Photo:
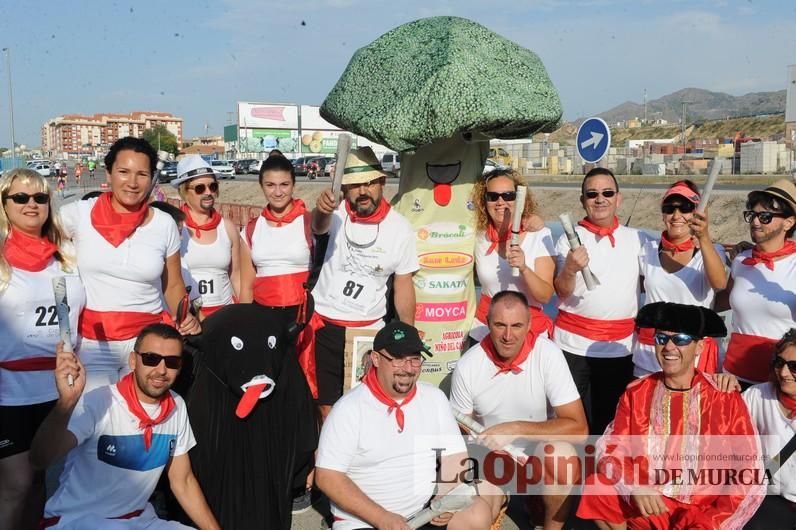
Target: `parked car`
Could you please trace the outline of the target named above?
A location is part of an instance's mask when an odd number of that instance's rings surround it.
[[[494,161],[498,165],[504,167],[511,167],[513,162],[513,158],[505,149],[498,147],[490,147],[488,154],[488,158]]]
[[[384,171],[398,175],[400,170],[400,153],[385,153],[382,157],[381,164]]]
[[[51,176],[52,172],[52,167],[49,162],[39,162],[32,165],[28,165],[27,169],[32,169],[38,173],[42,176],[47,177]]]
[[[261,160],[253,160],[249,165],[248,169],[248,173],[253,174],[259,174],[259,171],[263,161]]]
[[[489,173],[491,171],[498,169],[505,169],[508,167],[497,163],[493,160],[487,159],[484,166],[483,170],[483,174]]]
[[[177,176],[177,162],[169,161],[164,163],[164,164],[158,175],[158,181],[162,183],[167,183],[173,181]]]
[[[234,170],[236,175],[241,174],[245,174],[249,172],[249,168],[254,159],[240,159],[242,160],[237,160],[232,163]]]
[[[294,170],[295,176],[307,176],[307,162],[312,159],[317,157],[300,157],[293,161]]]
[[[218,174],[219,179],[224,179],[228,178],[233,179],[235,178],[235,171],[229,161],[225,160],[212,160],[210,161],[213,171]]]

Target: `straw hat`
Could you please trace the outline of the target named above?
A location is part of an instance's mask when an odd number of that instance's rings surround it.
[[[796,184],[787,179],[780,179],[762,191],[762,192],[776,197],[781,200],[788,202],[793,210],[796,211]]]
[[[367,183],[382,177],[386,177],[386,174],[371,147],[361,147],[350,151],[346,160],[342,182],[343,185]]]

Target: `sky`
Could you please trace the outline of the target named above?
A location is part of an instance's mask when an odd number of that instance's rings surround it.
[[[16,142],[39,146],[41,125],[48,119],[70,113],[127,112],[141,110],[170,112],[184,119],[184,136],[221,135],[239,101],[320,104],[339,77],[354,52],[396,26],[422,17],[450,15],[471,19],[539,54],[558,90],[567,120],[597,114],[629,100],[641,103],[645,87],[650,100],[689,86],[734,94],[785,89],[787,64],[796,64],[796,2],[779,0],[494,0],[214,0],[84,0],[0,0],[0,48],[10,49]],[[0,146],[11,145],[6,55],[0,53]]]

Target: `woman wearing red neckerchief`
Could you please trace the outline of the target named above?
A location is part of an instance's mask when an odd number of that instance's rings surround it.
[[[766,530],[772,528],[796,528],[796,456],[792,449],[786,450],[787,445],[795,439],[796,435],[796,329],[790,329],[775,345],[769,371],[770,381],[749,387],[742,396],[749,410],[752,420],[761,436],[762,452],[772,457],[779,455],[779,466],[772,468],[773,481],[769,487],[769,493],[756,513],[744,528],[750,530]]]
[[[661,205],[662,220],[665,227],[659,240],[650,240],[643,247],[639,258],[646,296],[645,303],[671,302],[712,308],[715,294],[726,286],[725,256],[722,245],[712,243],[709,231],[707,211],[700,213],[695,211],[701,199],[696,186],[691,180],[682,180],[672,184],[664,194]],[[655,355],[653,335],[654,330],[642,328],[633,347],[634,376],[638,377],[661,370]],[[712,338],[707,338],[705,348],[697,358],[697,368],[706,373],[715,373],[718,368],[718,346]]]
[[[488,333],[486,316],[492,295],[504,290],[515,290],[523,293],[528,300],[532,311],[532,328],[535,333],[552,332],[552,321],[542,311],[542,306],[550,301],[554,292],[553,281],[555,266],[555,251],[551,233],[535,213],[535,204],[530,191],[526,196],[525,202],[522,206],[524,220],[540,225],[529,231],[522,225],[518,246],[510,246],[512,218],[516,203],[516,191],[518,186],[525,185],[520,176],[512,169],[498,169],[490,172],[476,182],[473,191],[477,233],[475,254],[476,270],[482,290],[470,336],[475,341],[481,341]],[[521,271],[518,277],[512,276],[512,267],[516,267]]]
[[[796,230],[796,186],[791,180],[781,179],[763,190],[749,192],[743,217],[750,227],[750,234],[754,247],[739,253],[732,262],[728,285],[722,297],[716,299],[717,310],[733,309],[731,336],[723,364],[723,371],[731,373],[740,379],[744,387],[768,380],[768,358],[772,347],[789,329],[796,328],[796,292],[793,287],[796,283],[796,243],[792,239]]]
[[[181,273],[179,232],[173,220],[165,213],[147,206],[155,175],[158,154],[144,139],[125,137],[114,143],[105,158],[107,178],[111,190],[94,199],[74,202],[62,207],[60,213],[66,234],[75,244],[80,275],[86,288],[87,303],[80,320],[80,332],[83,337],[81,360],[86,368],[88,390],[116,382],[129,371],[127,360],[139,332],[147,325],[160,322],[165,310],[174,318],[187,294]],[[181,335],[200,334],[201,328],[196,317],[189,312],[176,320]]]
[[[219,192],[219,184],[211,166],[200,155],[189,155],[180,160],[177,170],[178,177],[170,183],[177,189],[184,203],[181,208],[186,217],[181,247],[181,259],[197,283],[202,300],[202,314],[208,316],[222,307],[232,303],[240,292],[239,259],[239,237],[236,226],[229,220],[222,218],[221,214],[214,208]]]
[[[76,330],[78,317],[85,302],[85,295],[73,257],[61,247],[65,240],[59,221],[51,212],[52,193],[46,179],[33,170],[17,169],[8,172],[0,181],[0,193],[3,203],[0,209],[0,245],[3,250],[0,256],[0,528],[34,528],[42,514],[45,498],[44,473],[35,473],[29,462],[29,451],[33,435],[54,404],[58,396],[53,377],[55,362],[54,352],[60,337],[53,296],[52,279],[59,276],[66,277],[71,329]],[[74,335],[73,342],[79,345],[78,337]]]

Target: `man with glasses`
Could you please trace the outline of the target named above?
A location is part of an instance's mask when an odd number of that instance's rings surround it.
[[[744,219],[749,225],[753,248],[739,253],[732,262],[729,282],[723,297],[717,299],[717,310],[733,309],[731,337],[723,364],[723,370],[740,378],[743,388],[768,380],[770,351],[779,339],[790,329],[796,327],[796,245],[792,238],[796,229],[796,184],[783,178],[761,191],[754,191],[748,194]]]
[[[319,444],[316,467],[316,485],[331,499],[335,530],[350,530],[368,528],[384,528],[408,530],[406,519],[421,510],[435,493],[437,458],[442,457],[441,477],[458,477],[466,455],[466,449],[444,393],[435,386],[417,381],[424,359],[422,354],[431,355],[422,343],[416,327],[400,322],[392,322],[380,330],[375,337],[370,357],[372,364],[362,383],[338,401],[324,423]],[[438,524],[449,524],[449,528],[488,528],[500,509],[501,498],[478,497],[469,508],[453,515],[444,514],[433,521]]]
[[[458,362],[453,373],[450,402],[453,409],[465,415],[472,415],[487,428],[479,437],[489,444],[491,436],[497,441],[532,447],[538,441],[550,442],[543,445],[555,448],[560,455],[575,454],[569,444],[551,441],[586,436],[588,429],[580,398],[560,349],[548,339],[546,333],[536,334],[531,330],[531,315],[525,295],[515,291],[501,291],[493,296],[487,316],[489,334],[478,344],[466,352]],[[570,511],[570,495],[557,493],[541,495],[544,506],[544,527],[548,529],[563,528]],[[546,469],[551,475],[543,484],[559,484],[554,470]]]
[[[695,358],[705,349],[705,337],[720,337],[727,334],[722,318],[706,307],[657,301],[642,308],[636,320],[638,326],[654,329],[655,352],[662,371],[632,382],[621,397],[615,418],[597,444],[599,463],[616,462],[620,465],[598,466],[597,474],[587,478],[577,515],[581,518],[594,520],[601,529],[702,528],[721,528],[727,530],[740,530],[753,514],[764,498],[766,480],[762,474],[762,461],[755,430],[741,395],[736,391],[722,392],[713,380],[695,367]]]
[[[409,222],[389,205],[383,196],[386,175],[372,150],[368,146],[351,151],[346,161],[342,182],[343,202],[328,189],[320,195],[312,214],[312,227],[315,234],[329,234],[329,241],[318,281],[312,292],[315,301],[316,359],[319,404],[324,418],[342,393],[343,381],[343,357],[347,328],[377,329],[383,326],[383,319],[387,312],[387,287],[390,276],[394,274],[393,283],[394,304],[398,319],[413,325],[415,313],[415,295],[412,275],[419,269],[415,246],[415,235]]]
[[[557,243],[557,273],[554,284],[558,297],[559,313],[555,322],[554,341],[563,351],[577,388],[583,400],[592,434],[601,433],[613,417],[619,397],[632,377],[633,365],[631,355],[634,331],[634,317],[638,310],[638,299],[640,292],[640,268],[638,257],[647,238],[642,232],[620,225],[616,212],[622,201],[616,179],[610,169],[594,168],[584,176],[580,200],[586,214],[575,229],[582,245],[577,249],[571,250],[565,233]],[[594,290],[588,290],[581,273],[587,265],[600,283]]]
[[[191,528],[173,521],[160,520],[148,501],[164,469],[168,468],[170,486],[181,507],[200,529],[220,529],[208,505],[192,470],[188,452],[195,444],[185,405],[181,397],[170,390],[182,365],[182,337],[173,327],[153,323],[142,330],[129,357],[130,373],[114,385],[100,387],[83,395],[86,371],[76,355],[64,351],[60,345],[57,351],[55,378],[59,397],[55,406],[38,430],[31,448],[31,463],[42,470],[68,453],[58,489],[47,502],[41,528],[65,529],[104,528]]]

